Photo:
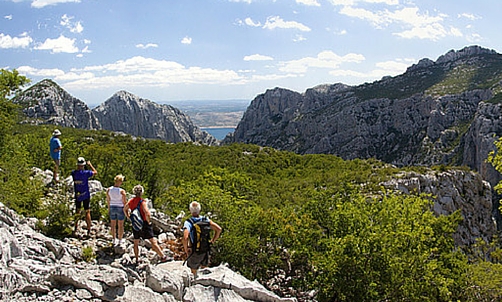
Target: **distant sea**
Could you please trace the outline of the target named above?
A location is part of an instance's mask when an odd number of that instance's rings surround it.
[[[207,132],[219,140],[223,140],[227,134],[232,132],[236,129],[234,128],[201,128],[201,130],[203,130]]]

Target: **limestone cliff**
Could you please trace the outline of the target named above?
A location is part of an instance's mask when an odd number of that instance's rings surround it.
[[[159,139],[169,142],[175,143],[180,142],[199,142],[203,144],[212,145],[216,144],[216,139],[193,124],[187,115],[172,106],[166,105],[160,105],[146,99],[141,98],[125,91],[119,91],[105,102],[92,110],[104,129],[123,132],[136,136]]]
[[[123,132],[135,136],[159,139],[172,143],[183,142],[195,142],[210,145],[217,144],[217,140],[212,136],[192,123],[189,117],[178,109],[168,105],[160,105],[127,92],[123,91],[118,92],[101,105],[91,110],[84,102],[72,96],[53,81],[49,80],[42,80],[15,97],[14,101],[22,106],[24,112],[27,118],[23,122],[37,124],[50,124],[67,127],[96,130],[100,129]]]
[[[23,106],[23,111],[28,118],[25,122],[37,124],[51,124],[66,127],[89,129],[101,129],[100,124],[87,105],[82,101],[72,96],[51,80],[46,79],[32,86],[15,98],[13,101]]]
[[[301,93],[279,88],[269,90],[253,99],[234,133],[226,137],[223,143],[239,142],[256,144],[303,154],[314,153],[335,154],[345,159],[364,158],[376,158],[399,166],[412,165],[465,165],[479,172],[492,186],[501,179],[500,174],[485,162],[488,153],[494,149],[493,142],[502,135],[501,113],[499,101],[502,97],[502,56],[494,51],[475,46],[471,46],[458,51],[451,51],[434,61],[425,58],[410,67],[404,74],[394,77],[385,77],[378,81],[357,86],[338,84],[317,86]]]

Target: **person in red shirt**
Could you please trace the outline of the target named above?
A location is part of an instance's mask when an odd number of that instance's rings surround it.
[[[130,212],[134,209],[140,204],[140,211],[143,221],[143,228],[139,231],[133,230],[134,242],[134,252],[136,260],[136,263],[138,263],[139,253],[139,242],[141,238],[149,240],[152,246],[152,249],[157,253],[160,258],[160,262],[166,262],[168,257],[164,255],[155,237],[154,236],[152,224],[150,219],[151,215],[146,201],[141,198],[144,192],[144,188],[140,185],[136,185],[133,189],[133,193],[135,197],[129,200],[124,206],[123,210],[126,216],[130,219]]]

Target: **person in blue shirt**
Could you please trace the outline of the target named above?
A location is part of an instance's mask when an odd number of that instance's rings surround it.
[[[87,226],[87,235],[90,235],[91,226],[90,203],[90,195],[89,184],[88,182],[89,178],[97,174],[96,170],[93,166],[89,160],[87,163],[92,170],[85,170],[86,161],[83,157],[79,157],[77,161],[77,169],[72,171],[71,174],[74,182],[75,204],[76,213],[75,222],[75,227],[74,234],[76,234],[78,229],[78,225],[80,218],[80,212],[83,204],[85,212],[85,218]]]
[[[194,239],[190,237],[192,237],[191,230],[193,225],[188,219],[184,222],[183,233],[183,242],[184,250],[187,256],[186,262],[192,273],[195,277],[199,267],[206,267],[209,263],[210,257],[209,252],[201,254],[194,253],[191,243]],[[191,215],[191,220],[194,224],[204,219],[209,221],[210,228],[214,233],[210,242],[211,245],[218,239],[223,229],[217,224],[208,218],[204,216],[200,215],[201,209],[200,203],[196,201],[192,201],[189,206],[189,208]]]
[[[58,172],[60,164],[61,159],[61,155],[62,145],[60,140],[59,137],[62,133],[57,129],[55,129],[50,140],[50,155],[54,162],[53,180],[57,182],[59,181]]]

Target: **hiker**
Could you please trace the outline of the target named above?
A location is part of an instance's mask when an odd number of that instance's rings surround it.
[[[133,193],[135,197],[130,199],[124,206],[123,210],[126,216],[129,218],[131,217],[131,211],[135,209],[139,206],[141,217],[143,221],[143,225],[141,230],[137,231],[133,229],[134,245],[134,252],[137,264],[139,260],[139,242],[141,238],[149,240],[152,246],[152,249],[157,253],[160,258],[160,262],[167,262],[167,256],[163,254],[163,253],[154,235],[153,230],[153,226],[150,219],[151,218],[151,214],[148,208],[146,201],[141,198],[144,192],[144,188],[140,185],[136,185],[133,189]]]
[[[190,202],[189,209],[192,216],[184,222],[183,243],[184,249],[187,256],[186,262],[192,273],[195,277],[199,267],[204,267],[208,266],[210,258],[210,244],[213,244],[219,237],[223,229],[217,224],[206,217],[200,215],[201,209],[201,205],[196,201]],[[210,229],[214,231],[214,234],[211,240],[209,241],[209,229],[205,239],[201,237],[201,240],[205,240],[209,242],[196,242],[194,238],[198,236],[192,232],[198,222],[208,222]],[[205,246],[207,247],[198,252],[195,247],[196,245]]]
[[[58,172],[61,161],[61,155],[62,145],[60,140],[59,137],[61,134],[60,130],[56,129],[52,132],[52,136],[50,140],[50,155],[54,162],[53,178],[54,182],[59,182]]]
[[[74,182],[75,200],[76,215],[75,222],[75,228],[74,233],[77,234],[78,225],[80,218],[80,213],[83,203],[83,207],[85,211],[85,218],[87,225],[87,235],[90,235],[91,226],[90,203],[90,195],[89,186],[88,182],[89,178],[97,174],[96,170],[93,166],[89,160],[87,163],[92,170],[84,170],[86,164],[86,160],[82,157],[79,157],[77,161],[77,169],[72,171],[71,174]]]
[[[124,223],[125,215],[123,209],[124,206],[127,202],[126,191],[120,187],[124,180],[124,176],[120,174],[115,176],[114,181],[114,185],[107,189],[106,196],[111,226],[112,242],[113,245],[118,245],[124,243],[123,235],[124,231]],[[118,232],[117,229],[117,224],[118,226]]]

